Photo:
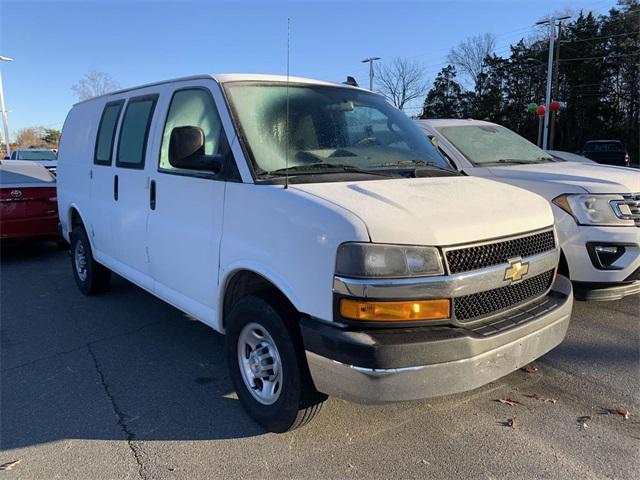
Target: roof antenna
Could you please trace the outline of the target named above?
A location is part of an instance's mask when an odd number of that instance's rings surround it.
[[[288,189],[288,173],[289,141],[289,86],[290,58],[290,16],[287,19],[287,51],[286,74],[286,108],[285,131],[285,180],[284,189]]]

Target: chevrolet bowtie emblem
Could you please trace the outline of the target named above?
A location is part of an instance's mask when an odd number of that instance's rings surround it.
[[[518,282],[528,273],[529,269],[529,262],[522,263],[521,259],[510,260],[510,266],[505,270],[504,281],[509,280],[513,282]]]

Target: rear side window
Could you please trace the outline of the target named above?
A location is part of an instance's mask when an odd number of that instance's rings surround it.
[[[98,130],[95,149],[94,160],[94,164],[105,165],[111,165],[112,161],[112,154],[115,137],[116,127],[124,101],[122,100],[115,102],[107,103],[103,111]]]
[[[120,131],[116,164],[117,167],[135,168],[142,169],[144,166],[144,160],[149,131],[153,114],[158,96],[152,95],[131,99],[128,103],[126,107]]]
[[[617,152],[624,151],[623,143],[616,141],[610,141],[612,142],[607,142],[587,143],[586,146],[585,151],[592,152]]]

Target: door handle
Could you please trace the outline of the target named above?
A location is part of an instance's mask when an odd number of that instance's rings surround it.
[[[156,184],[155,180],[151,180],[150,185],[150,206],[151,210],[155,210],[156,206]]]
[[[119,196],[118,193],[118,175],[114,175],[114,185],[113,189],[114,200],[117,201]]]

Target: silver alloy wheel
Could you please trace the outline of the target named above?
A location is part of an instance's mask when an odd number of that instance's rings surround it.
[[[270,405],[278,401],[282,388],[282,366],[279,353],[275,343],[267,330],[257,323],[249,323],[241,330],[237,344],[237,353],[239,366],[242,378],[249,391],[256,400],[265,405]]]
[[[74,254],[75,266],[78,277],[82,282],[85,282],[88,274],[87,269],[87,258],[84,249],[84,244],[79,240],[76,244]]]

